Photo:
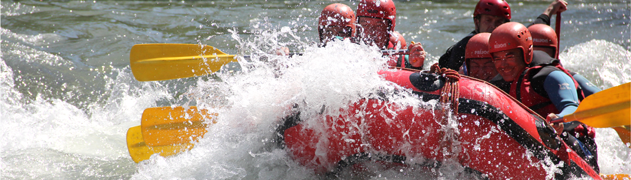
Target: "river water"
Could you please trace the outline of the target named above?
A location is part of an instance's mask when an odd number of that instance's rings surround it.
[[[319,176],[289,159],[285,151],[267,147],[275,123],[294,102],[306,103],[304,109],[316,111],[324,105],[332,111],[358,98],[369,89],[389,87],[388,83],[379,78],[375,71],[383,68],[383,60],[373,47],[342,42],[323,48],[316,48],[313,42],[317,40],[316,18],[323,7],[334,2],[304,1],[289,1],[78,1],[60,2],[38,1],[1,1],[0,119],[0,179],[285,179],[313,179]],[[630,4],[627,0],[609,1],[570,1],[569,10],[563,13],[560,58],[567,68],[582,74],[603,89],[631,81]],[[155,82],[139,82],[134,79],[129,66],[129,52],[133,45],[143,43],[182,43],[211,45],[229,54],[259,55],[281,46],[287,46],[294,52],[304,52],[304,56],[291,58],[272,56],[269,62],[241,61],[253,67],[238,73],[226,71],[210,76]],[[145,108],[160,106],[230,106],[221,109],[218,124],[211,126],[208,135],[191,151],[172,158],[155,157],[138,165],[132,161],[127,151],[125,137],[128,128],[139,125],[142,112]],[[422,42],[430,57],[425,64],[425,70],[450,46],[473,30],[472,13],[476,1],[396,1],[398,15],[396,29],[409,41]],[[631,172],[631,150],[623,145],[613,129],[602,128],[597,131],[601,171],[606,174]],[[547,1],[510,2],[513,12],[513,22],[531,23],[548,5]],[[420,177],[392,170],[384,170],[365,178],[416,179]],[[424,173],[428,179],[453,178],[445,169],[439,173]],[[357,1],[342,1],[355,9]]]

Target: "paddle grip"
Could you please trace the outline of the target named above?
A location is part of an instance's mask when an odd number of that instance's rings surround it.
[[[564,118],[562,117],[558,118],[556,118],[551,120],[550,123],[552,124],[556,123],[560,123],[564,122]]]

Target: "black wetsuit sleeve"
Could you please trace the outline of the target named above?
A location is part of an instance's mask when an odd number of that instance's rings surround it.
[[[442,68],[447,68],[455,70],[459,70],[462,65],[464,61],[465,51],[466,46],[468,42],[474,34],[475,33],[471,33],[460,41],[448,49],[445,54],[442,55],[439,59],[439,66]]]
[[[545,24],[549,26],[550,26],[550,23],[551,17],[544,14],[540,14],[542,15],[538,16],[536,20],[532,23],[527,26],[528,27],[535,24]]]
[[[552,57],[546,53],[542,51],[538,50],[534,50],[533,53],[533,57],[532,62],[527,66],[532,67],[542,65],[543,65],[551,64],[555,62],[559,62],[561,61]]]

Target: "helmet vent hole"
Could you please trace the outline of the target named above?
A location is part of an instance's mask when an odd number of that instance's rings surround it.
[[[518,38],[521,38],[521,35],[517,35]]]
[[[487,12],[491,12],[491,10],[487,8],[485,8],[486,13]]]

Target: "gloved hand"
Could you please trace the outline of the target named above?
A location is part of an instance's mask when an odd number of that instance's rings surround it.
[[[422,43],[416,43],[413,41],[412,41],[410,46],[408,46],[409,58],[410,64],[411,62],[412,67],[418,68],[422,68],[426,57],[426,53],[423,48],[421,44]]]
[[[596,133],[594,128],[577,121],[573,121],[573,122],[564,123],[566,124],[564,130],[565,131],[572,134],[573,135],[577,138],[585,137],[594,138]]]

